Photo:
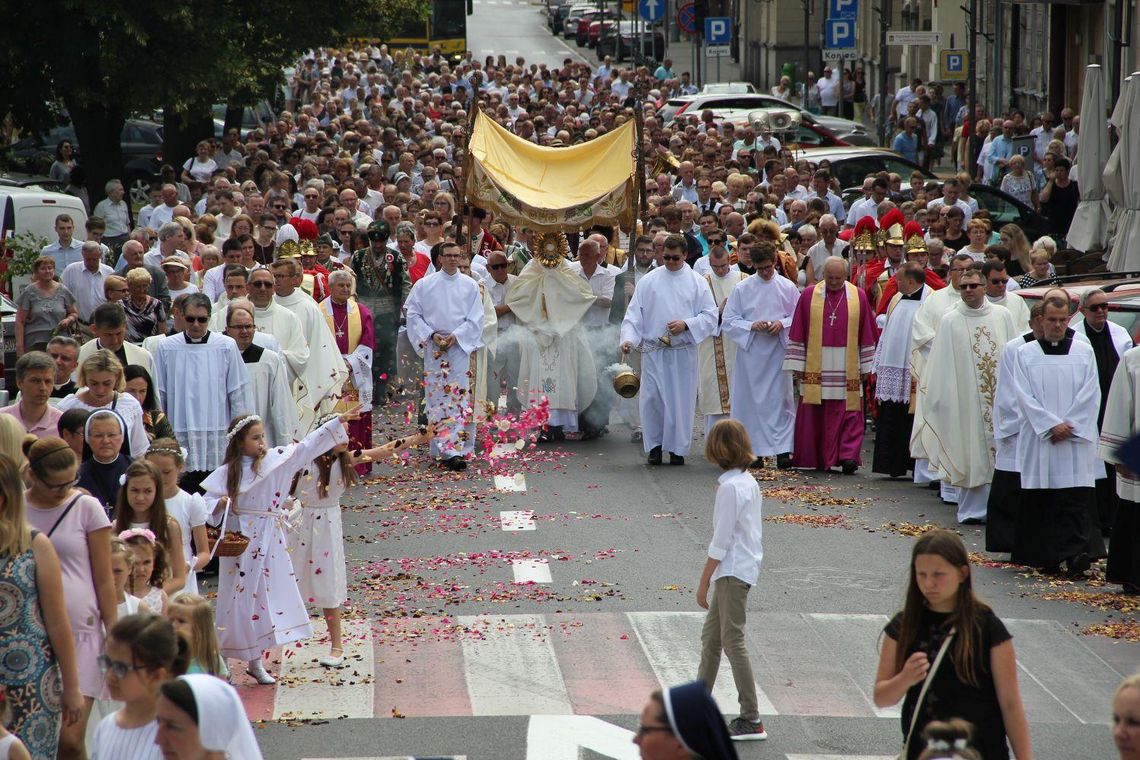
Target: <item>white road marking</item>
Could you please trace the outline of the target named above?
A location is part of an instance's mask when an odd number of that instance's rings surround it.
[[[531,531],[536,529],[533,510],[518,510],[516,511],[500,511],[500,517],[501,529],[508,532],[519,531]]]
[[[872,614],[813,613],[805,616],[809,624],[851,675],[854,682],[867,697],[868,703],[878,718],[898,718],[901,714],[901,704],[886,708],[875,707],[869,692],[875,682],[878,664],[878,647],[870,645],[852,646],[852,642],[876,642],[888,620],[886,615]]]
[[[696,678],[701,654],[700,633],[707,613],[701,612],[630,612],[625,615],[630,619],[637,637],[659,683],[665,688],[689,682]],[[722,656],[712,694],[723,713],[734,715],[739,712],[739,697],[727,658]],[[763,716],[778,715],[777,710],[760,686],[756,685],[758,708]]]
[[[474,716],[551,714],[570,715],[573,710],[552,644],[545,632],[545,619],[540,615],[512,615],[507,618],[490,618],[492,624],[486,625],[489,616],[458,616],[458,622],[465,628],[484,631],[484,638],[464,637],[462,643],[467,688]]]
[[[633,742],[633,732],[591,716],[562,716],[541,715],[529,717],[527,734],[527,760],[579,760],[582,747],[601,757],[619,760],[637,760],[640,756],[639,748]]]
[[[374,718],[374,653],[371,621],[366,619],[347,619],[342,621],[346,667],[341,669],[324,668],[316,660],[328,654],[327,630],[323,619],[313,621],[314,636],[299,647],[295,644],[284,647],[275,695],[273,719],[292,718]]]
[[[512,561],[512,570],[515,583],[552,583],[552,577],[548,561],[544,559],[521,559]]]
[[[525,473],[518,473],[512,476],[494,475],[494,490],[498,491],[513,492],[524,492],[527,490]]]

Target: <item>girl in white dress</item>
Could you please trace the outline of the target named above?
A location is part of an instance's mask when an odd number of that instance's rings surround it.
[[[139,598],[140,609],[157,614],[163,614],[167,603],[167,596],[162,586],[163,579],[167,574],[166,554],[161,543],[157,542],[153,532],[148,529],[135,527],[122,532],[119,537],[133,553],[132,572],[127,591]]]
[[[181,528],[183,555],[186,559],[187,571],[185,583],[180,593],[198,594],[199,590],[196,578],[197,572],[206,566],[210,559],[209,547],[206,530],[206,503],[200,494],[190,494],[180,488],[179,481],[184,469],[185,459],[184,451],[176,440],[171,438],[160,438],[153,441],[145,457],[156,466],[162,477],[162,494],[168,516],[176,520]],[[190,544],[193,538],[193,550]]]
[[[340,444],[316,458],[305,472],[301,473],[293,493],[302,504],[300,524],[289,535],[291,558],[302,598],[309,604],[322,608],[330,639],[330,654],[317,660],[323,667],[338,668],[344,667],[343,644],[341,625],[341,606],[347,597],[346,565],[342,531],[341,496],[356,480],[355,465],[375,461],[394,453],[430,441],[434,431],[430,429],[417,435],[394,440],[375,448],[350,452],[347,443]]]
[[[221,558],[217,602],[219,641],[223,656],[247,661],[247,673],[261,684],[276,683],[262,665],[261,654],[268,648],[312,637],[312,630],[289,553],[285,529],[290,507],[290,494],[293,478],[319,455],[349,440],[343,423],[359,418],[358,406],[310,432],[301,442],[266,450],[264,428],[258,415],[244,415],[234,419],[229,427],[223,465],[201,482],[214,520],[228,514],[224,530],[241,532],[250,542],[241,556]]]
[[[144,608],[140,610],[140,599],[126,591],[133,572],[134,556],[132,552],[121,539],[114,536],[111,540],[111,557],[112,575],[116,594],[117,610],[119,618],[142,611],[148,611]]]

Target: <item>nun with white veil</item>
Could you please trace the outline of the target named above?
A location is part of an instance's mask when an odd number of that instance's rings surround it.
[[[220,760],[227,758],[246,760],[262,760],[262,754],[243,706],[235,689],[228,683],[208,674],[191,674],[167,681],[161,685],[157,708],[158,731],[155,741],[165,757],[181,760]]]

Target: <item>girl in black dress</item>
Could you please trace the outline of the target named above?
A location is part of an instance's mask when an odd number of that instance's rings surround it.
[[[973,745],[986,760],[1009,759],[1007,736],[1017,760],[1032,758],[1028,727],[1018,687],[1016,658],[1011,635],[991,609],[974,595],[967,552],[958,534],[938,528],[923,535],[915,542],[904,609],[886,625],[873,695],[876,706],[888,707],[903,699],[902,726],[909,760],[917,759],[923,748],[920,735],[929,722],[961,718],[974,725]],[[933,666],[945,639],[952,636],[940,665]],[[928,674],[931,682],[920,706],[916,704]],[[919,715],[908,738],[917,706]]]

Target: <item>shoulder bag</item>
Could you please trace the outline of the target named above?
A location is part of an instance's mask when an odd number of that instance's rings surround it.
[[[924,681],[914,708],[910,725],[905,738],[902,752],[898,756],[898,760],[907,760],[909,753],[909,747],[918,722],[923,704],[930,685],[956,633],[955,628],[951,629],[943,641],[934,661]]]

